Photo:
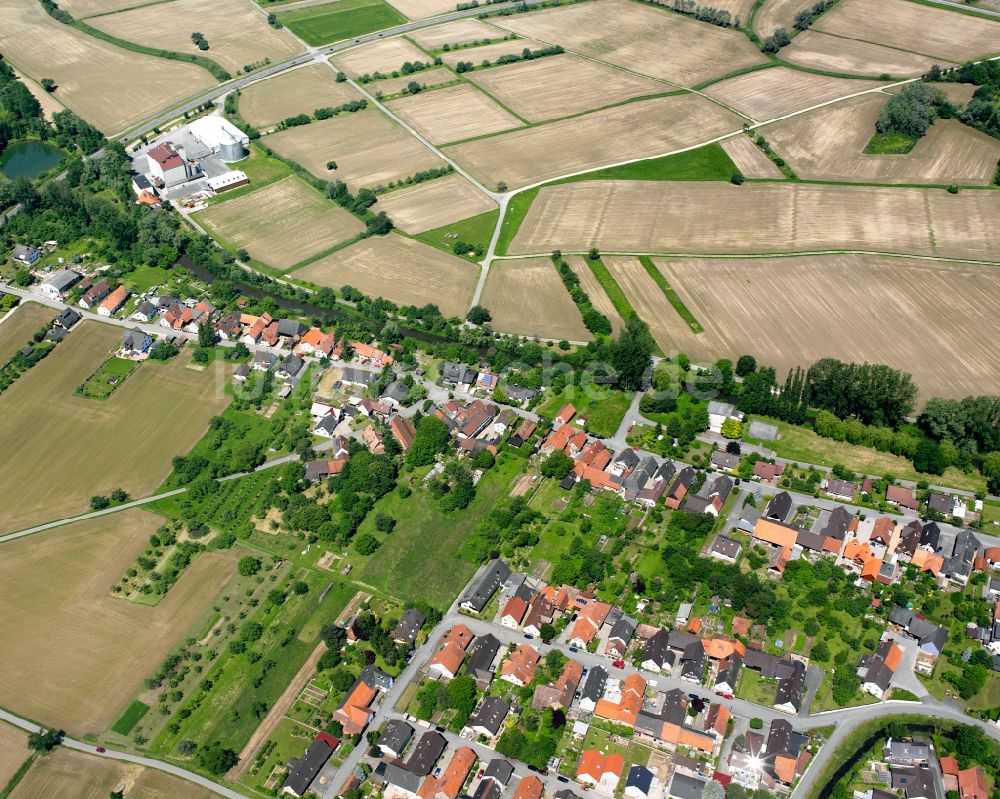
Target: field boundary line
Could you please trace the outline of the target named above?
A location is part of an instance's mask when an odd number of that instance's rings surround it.
[[[927,255],[917,255],[897,252],[853,249],[847,250],[831,250],[788,251],[765,253],[707,253],[703,252],[633,251],[601,250],[601,255],[637,257],[693,258],[712,259],[760,259],[806,257],[815,257],[831,255],[873,255],[885,257],[1000,267],[1000,260],[995,261],[967,258]],[[508,260],[530,258],[549,257],[551,252],[493,256],[493,260]],[[560,250],[565,255],[587,255],[588,250]]]

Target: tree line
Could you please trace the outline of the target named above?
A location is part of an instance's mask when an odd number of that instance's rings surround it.
[[[595,309],[589,297],[582,287],[579,278],[570,266],[562,257],[560,252],[556,251],[552,254],[551,258],[567,291],[580,311],[584,325],[590,332],[607,336],[611,335],[612,329],[610,321],[606,316]]]

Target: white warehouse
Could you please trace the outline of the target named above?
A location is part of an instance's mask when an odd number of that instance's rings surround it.
[[[245,156],[246,148],[249,144],[249,137],[238,128],[221,116],[211,115],[195,120],[188,125],[188,133],[199,141],[210,153],[219,155],[223,161],[229,162],[241,160]]]

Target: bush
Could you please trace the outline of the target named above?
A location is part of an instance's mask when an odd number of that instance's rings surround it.
[[[749,725],[751,729],[758,730],[763,729],[763,723],[762,719],[754,717],[750,719]]]
[[[251,556],[244,556],[238,563],[238,573],[243,576],[251,576],[256,574],[260,571],[261,563],[259,559]]]

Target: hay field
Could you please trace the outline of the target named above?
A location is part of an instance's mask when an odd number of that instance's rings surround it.
[[[275,124],[288,117],[302,113],[311,114],[319,107],[335,107],[361,98],[355,89],[346,82],[337,83],[335,72],[325,64],[312,64],[251,85],[243,90],[239,98],[239,114],[253,126],[260,127]]]
[[[319,260],[296,272],[295,276],[320,285],[336,288],[350,284],[372,298],[380,296],[401,306],[435,304],[447,316],[465,316],[480,273],[479,267],[421,242],[391,232],[388,236],[368,238]]]
[[[485,60],[492,62],[503,55],[514,54],[521,54],[525,48],[536,50],[544,47],[544,43],[531,39],[520,39],[503,41],[488,45],[451,51],[439,54],[444,63],[453,68],[461,61],[468,61],[478,66]],[[510,31],[498,31],[499,36],[507,35]]]
[[[69,12],[77,19],[82,19],[92,15],[109,13],[123,10],[143,4],[144,0],[65,0],[58,5]]]
[[[813,25],[819,31],[847,38],[876,43],[929,56],[935,59],[960,62],[1000,52],[1000,22],[960,13],[940,7],[925,6],[902,0],[842,0]]]
[[[7,502],[0,523],[0,533],[87,511],[90,497],[121,487],[134,497],[147,496],[168,476],[173,456],[187,453],[206,431],[210,417],[224,409],[229,400],[221,393],[227,379],[222,372],[189,370],[190,354],[186,353],[163,365],[152,361],[142,364],[108,400],[100,401],[76,396],[73,392],[105,359],[109,351],[121,342],[121,329],[85,321],[57,349],[0,395],[0,437],[5,455],[0,462],[0,480]]]
[[[35,302],[23,301],[0,325],[0,366],[6,364],[31,338],[34,333],[53,319],[57,314],[56,310]]]
[[[14,73],[18,79],[22,82],[40,104],[44,117],[50,121],[52,120],[54,113],[65,110],[65,106],[56,99],[54,95],[47,92],[32,78],[14,69]]]
[[[673,87],[663,83],[573,55],[567,54],[513,64],[469,73],[468,77],[513,111],[531,122],[536,122],[587,111],[621,102],[637,96],[660,94],[671,91]]]
[[[880,85],[872,81],[835,78],[803,72],[784,67],[775,67],[738,76],[713,85],[706,89],[705,93],[756,121],[773,119],[841,97],[876,88]]]
[[[606,316],[612,324],[613,334],[617,335],[624,328],[624,323],[619,313],[591,269],[587,264],[582,256],[566,256],[565,259],[580,280],[581,286],[588,296],[594,308]]]
[[[498,331],[542,338],[575,341],[586,341],[593,338],[584,325],[579,311],[566,290],[554,265],[548,257],[538,258],[494,261],[492,265],[479,303],[490,310],[493,327]]]
[[[399,229],[412,235],[430,230],[496,209],[498,205],[459,174],[453,174],[448,176],[401,189],[381,195],[372,210],[376,212],[385,211]]]
[[[908,154],[890,155],[865,155],[864,150],[875,131],[876,118],[888,99],[885,94],[874,94],[856,98],[769,126],[762,131],[774,149],[782,155],[800,178],[852,182],[990,185],[995,175],[1000,153],[1000,141],[954,120],[938,120]]]
[[[0,723],[0,784],[6,785],[31,753],[27,745],[27,733],[6,723]]]
[[[456,3],[449,0],[387,0],[387,2],[403,15],[412,20],[421,20],[456,10]]]
[[[650,332],[664,353],[684,352],[694,358],[703,357],[704,344],[670,304],[663,292],[637,258],[620,256],[603,256],[602,260],[638,315],[650,325]]]
[[[233,74],[244,66],[269,58],[275,63],[302,51],[304,47],[284,29],[277,30],[266,23],[266,19],[252,0],[214,0],[208,5],[202,0],[171,0],[171,1],[97,17],[89,21],[93,26],[118,38],[147,46],[208,57]],[[203,53],[191,42],[191,34],[194,30],[203,33],[209,44],[209,50]]]
[[[217,799],[217,794],[205,788],[153,769],[60,748],[35,762],[11,795],[11,799],[38,799],[42,797],[59,797],[63,799],[105,799],[114,790],[124,789],[125,795],[139,799]]]
[[[332,174],[326,168],[327,161],[334,160],[338,166],[335,175],[354,191],[362,187],[375,188],[424,170],[442,167],[446,163],[378,109],[370,108],[364,111],[339,116],[288,129],[265,137],[265,143],[280,154],[297,162],[317,177],[328,180]]]
[[[419,72],[415,74],[382,80],[366,84],[366,89],[374,94],[380,91],[385,97],[402,92],[410,82],[415,81],[420,84],[429,87],[439,84],[447,83],[456,80],[457,76],[450,70],[444,67],[438,67]]]
[[[952,257],[995,258],[1000,244],[1000,230],[988,220],[1000,216],[1000,192],[968,190],[952,196],[943,189],[898,188],[781,183],[753,183],[737,187],[727,183],[696,182],[590,181],[541,188],[508,252],[512,254],[585,250],[595,246],[605,252],[726,253],[759,253],[857,249]]]
[[[740,32],[699,22],[681,15],[624,0],[596,0],[590,2],[497,19],[497,25],[522,35],[561,45],[567,49],[654,77],[673,81],[688,86],[765,61],[763,54]]]
[[[461,83],[456,85],[399,98],[385,105],[433,144],[441,144],[508,130],[523,126],[522,122],[489,97],[467,83]]]
[[[211,603],[234,572],[235,553],[202,553],[155,608],[112,597],[108,588],[131,566],[163,519],[142,509],[134,509],[77,523],[5,544],[0,567],[0,638],[6,650],[14,646],[22,656],[0,659],[0,704],[45,724],[59,725],[75,736],[102,732],[112,724],[152,671],[209,611]]]
[[[783,179],[784,175],[778,167],[757,147],[749,136],[739,135],[725,139],[719,144],[745,177],[753,179],[769,178],[774,179]]]
[[[324,197],[296,176],[291,176],[235,199],[211,206],[198,216],[199,220],[235,248],[246,248],[252,257],[269,265],[284,270],[337,244],[360,233],[366,227],[357,217]]]
[[[722,134],[740,129],[743,119],[695,93],[640,101],[572,118],[450,147],[448,152],[485,185],[491,186],[501,179],[514,188],[576,172],[633,159],[646,158],[705,142]]]
[[[738,19],[740,26],[744,26],[749,18],[751,10],[754,4],[754,0],[709,0],[698,4],[698,7],[707,7],[714,8],[718,10],[726,10],[731,13],[734,27]]]
[[[810,30],[796,36],[791,45],[782,49],[781,56],[783,60],[803,67],[850,74],[877,76],[887,74],[898,77],[917,77],[936,63],[944,67],[953,65],[949,62],[870,43],[833,36]]]
[[[477,19],[462,19],[432,27],[418,30],[408,33],[407,37],[413,40],[421,47],[428,50],[434,50],[442,47],[446,44],[451,46],[468,44],[473,42],[503,37],[506,32]]]
[[[971,99],[977,88],[974,84],[970,84],[943,82],[928,82],[928,85],[944,92],[948,100],[954,104],[961,106],[966,104]],[[897,85],[885,89],[886,93],[895,94],[902,92],[906,85]]]
[[[810,7],[814,4],[813,0],[765,0],[762,6],[757,12],[754,18],[753,25],[754,29],[761,38],[766,38],[779,28],[784,28],[791,33],[796,13]]]
[[[332,63],[351,77],[378,72],[388,75],[397,70],[405,63],[419,61],[428,63],[431,59],[412,43],[401,37],[396,37],[368,43],[351,49],[331,59]]]
[[[58,83],[57,97],[62,103],[106,133],[119,132],[161,108],[168,107],[215,84],[211,74],[204,68],[127,51],[83,33],[50,17],[35,0],[0,0],[0,51],[11,64],[35,79],[50,77]]]
[[[822,357],[883,363],[911,372],[924,400],[930,396],[956,397],[1000,391],[1000,366],[994,344],[1000,334],[1000,317],[994,312],[1000,300],[1000,276],[995,267],[937,263],[915,259],[841,255],[797,258],[739,260],[684,259],[661,262],[662,270],[695,316],[705,324],[706,334],[713,342],[713,352],[734,356],[747,350],[782,374],[795,365],[807,365]]]

